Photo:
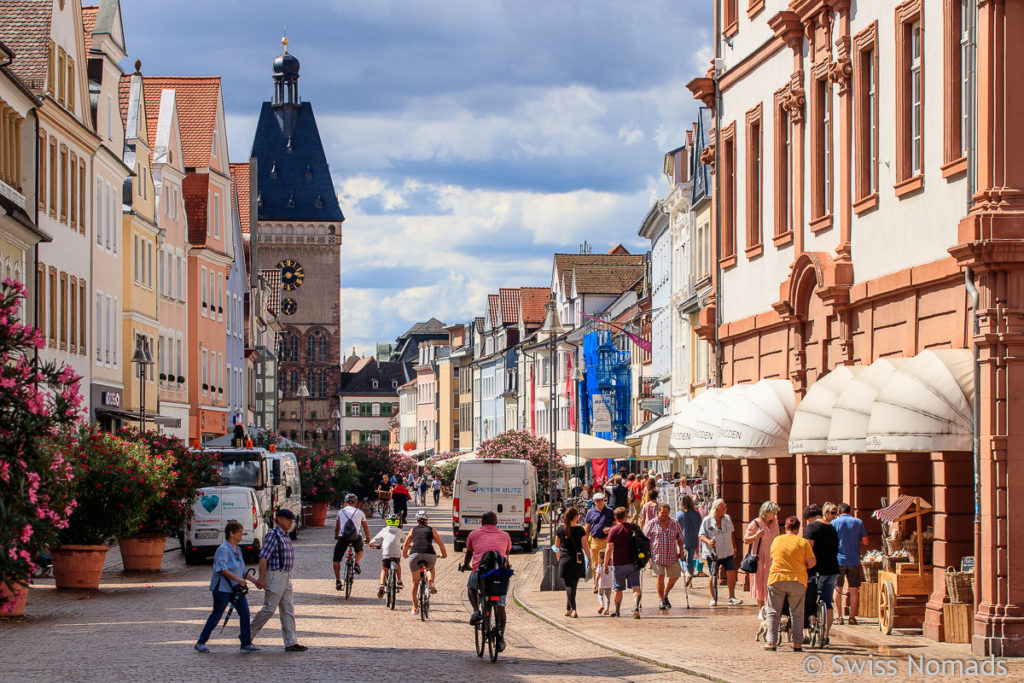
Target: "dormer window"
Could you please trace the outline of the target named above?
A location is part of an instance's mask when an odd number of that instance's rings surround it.
[[[377,379],[373,379],[371,383],[373,389],[375,390],[379,388],[379,383]]]
[[[397,389],[398,385],[398,384],[397,380],[392,380],[391,384],[392,388],[393,389]]]

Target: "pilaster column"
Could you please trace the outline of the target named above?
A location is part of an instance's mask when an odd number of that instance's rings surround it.
[[[1009,518],[1011,505],[1024,497],[1024,393],[1024,240],[1024,142],[1024,126],[1017,125],[1015,115],[1024,87],[1024,43],[1024,3],[1001,0],[978,0],[977,49],[976,193],[970,214],[959,223],[959,244],[949,250],[961,266],[972,268],[980,297],[978,313],[980,332],[971,340],[979,351],[980,366],[978,431],[980,445],[981,533],[976,543],[977,608],[972,646],[975,655],[1024,656],[1024,527]]]

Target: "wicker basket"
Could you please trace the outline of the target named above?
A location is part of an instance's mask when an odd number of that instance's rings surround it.
[[[900,557],[886,556],[884,559],[884,570],[888,572],[896,572],[896,564],[907,563],[911,561],[908,557]]]
[[[974,577],[973,571],[966,572],[958,571],[952,566],[945,570],[944,575],[947,594],[951,603],[973,603],[974,595],[973,591]]]
[[[904,550],[904,540],[901,538],[887,537],[883,537],[887,547],[887,551],[886,555],[889,555],[900,550]]]
[[[864,575],[863,581],[869,583],[877,583],[878,579],[878,572],[881,570],[882,562],[878,561],[872,562],[862,562],[863,575]]]

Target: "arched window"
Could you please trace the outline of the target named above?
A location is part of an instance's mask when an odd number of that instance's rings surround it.
[[[311,362],[315,360],[316,339],[311,333],[307,338],[307,351],[306,358],[307,362]]]
[[[298,383],[298,372],[293,370],[291,373],[291,393],[293,396],[297,393],[299,384]]]
[[[297,362],[298,358],[298,337],[294,334],[290,334],[289,339],[290,347],[289,360],[293,362]]]
[[[325,334],[320,336],[319,355],[319,362],[327,362],[327,344],[328,340]]]

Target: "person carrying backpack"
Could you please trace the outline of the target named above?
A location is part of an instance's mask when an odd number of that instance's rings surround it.
[[[360,562],[363,555],[363,547],[364,537],[368,544],[370,537],[369,530],[365,515],[357,506],[359,498],[354,494],[350,493],[345,496],[345,505],[339,510],[337,515],[334,535],[337,540],[333,553],[333,567],[336,580],[336,590],[342,590],[341,571],[341,563],[349,546],[353,547],[355,551],[355,563],[354,570],[356,574],[361,573]],[[358,532],[361,525],[362,535]]]
[[[497,514],[491,510],[482,515],[480,528],[473,531],[468,535],[466,543],[466,555],[462,570],[472,569],[467,585],[468,596],[474,611],[469,623],[475,626],[483,618],[479,606],[480,576],[490,574],[484,580],[491,582],[504,572],[492,572],[496,565],[503,564],[505,570],[512,571],[507,559],[511,549],[511,539],[508,533],[497,528]],[[496,622],[500,634],[497,648],[499,652],[504,650],[505,644],[503,636],[506,624],[506,597],[504,593],[499,593],[502,597],[495,608]],[[504,587],[507,592],[507,575],[504,579]]]
[[[627,508],[623,506],[614,510],[615,525],[608,533],[608,542],[605,558],[605,565],[613,568],[614,576],[614,596],[615,610],[608,612],[609,616],[616,617],[620,616],[620,608],[624,590],[632,588],[635,600],[633,619],[640,619],[640,611],[642,590],[641,583],[641,570],[649,563],[651,551],[650,541],[635,524],[627,522]]]

